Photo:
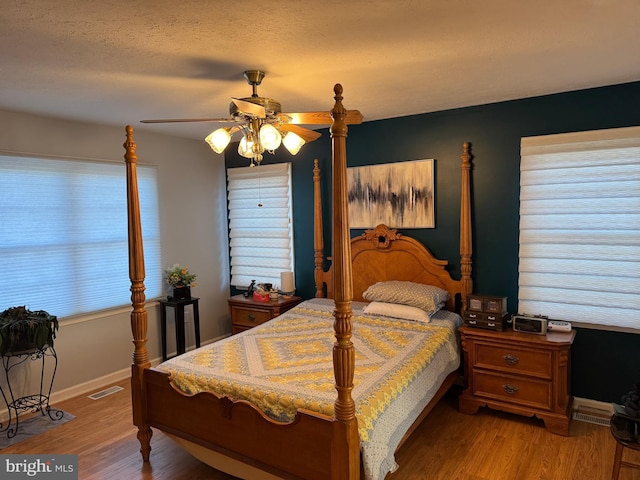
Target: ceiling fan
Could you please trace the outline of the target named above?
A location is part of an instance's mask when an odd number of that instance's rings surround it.
[[[243,75],[252,88],[252,97],[240,98],[232,98],[229,108],[230,118],[163,119],[141,120],[142,123],[201,122],[224,123],[236,123],[232,126],[219,128],[207,136],[205,140],[215,152],[222,153],[230,142],[233,134],[242,131],[242,137],[239,143],[238,153],[251,160],[251,167],[261,163],[265,151],[273,153],[282,143],[292,155],[296,154],[304,144],[315,140],[322,135],[316,131],[305,128],[299,125],[332,124],[332,119],[328,111],[293,113],[283,113],[279,101],[257,95],[257,87],[264,80],[265,72],[260,70],[246,70]],[[347,110],[346,124],[362,124],[363,116],[358,110]]]

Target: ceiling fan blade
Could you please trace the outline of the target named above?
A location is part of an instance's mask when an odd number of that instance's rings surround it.
[[[284,124],[279,127],[280,131],[281,130],[294,133],[301,137],[306,143],[308,143],[318,139],[321,135],[321,133],[301,127],[297,125],[291,124]]]
[[[331,124],[332,122],[330,112],[326,111],[319,111],[315,112],[287,113],[282,114],[291,117],[291,123],[300,124]],[[360,124],[363,120],[363,116],[359,110],[347,110],[347,114],[345,120],[346,124]]]
[[[258,118],[266,118],[266,111],[264,107],[255,103],[241,99],[236,98],[232,98],[232,102],[236,105],[240,112],[256,116]]]
[[[195,122],[219,122],[217,123],[226,122],[234,122],[235,120],[231,118],[203,118],[197,119],[149,119],[139,121],[142,123],[162,123]]]

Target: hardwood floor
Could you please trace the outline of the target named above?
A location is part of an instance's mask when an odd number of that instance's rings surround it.
[[[576,421],[572,421],[569,438],[548,433],[541,421],[482,409],[473,417],[456,412],[456,395],[448,394],[395,455],[400,468],[387,480],[608,480],[611,476],[615,443],[607,427]],[[197,461],[160,432],[154,430],[150,464],[142,464],[136,430],[132,425],[129,383],[125,381],[120,383],[124,390],[95,401],[83,396],[54,405],[75,415],[75,419],[38,436],[2,450],[1,453],[73,453],[79,455],[79,479],[84,480],[196,480],[200,479],[229,480],[235,479]],[[622,467],[620,480],[640,480],[640,471]],[[624,458],[640,462],[640,452],[626,451]]]

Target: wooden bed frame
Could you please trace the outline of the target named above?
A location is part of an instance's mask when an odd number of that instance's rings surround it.
[[[137,427],[143,461],[149,462],[152,427],[160,430],[176,440],[194,455],[219,469],[242,477],[323,480],[355,480],[360,478],[360,446],[352,392],[355,363],[355,351],[351,339],[352,300],[361,300],[363,290],[374,280],[407,280],[438,285],[460,300],[472,291],[471,272],[470,163],[469,145],[465,143],[462,156],[462,181],[460,231],[461,280],[453,281],[445,269],[447,262],[435,259],[420,243],[382,225],[351,241],[348,223],[346,160],[347,112],[342,103],[342,85],[335,84],[331,128],[333,172],[332,193],[333,210],[332,247],[332,265],[329,273],[323,270],[322,214],[315,210],[315,251],[317,296],[324,296],[324,287],[335,300],[334,323],[336,340],[333,349],[336,397],[333,417],[299,409],[294,422],[284,423],[273,421],[247,401],[235,401],[210,393],[186,395],[173,386],[169,374],[151,367],[146,346],[148,317],[145,308],[144,280],[145,276],[136,169],[137,156],[132,127],[126,126],[125,156],[127,175],[129,245],[129,267],[132,303],[131,324],[134,345],[131,383],[132,387],[133,422]],[[407,434],[405,439],[450,387],[458,375],[455,371],[446,381]],[[320,205],[318,164],[314,170],[314,204]]]

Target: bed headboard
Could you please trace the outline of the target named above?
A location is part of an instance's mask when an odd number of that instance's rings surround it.
[[[409,281],[437,286],[449,292],[451,297],[447,305],[448,309],[455,310],[455,298],[459,299],[462,292],[461,282],[453,280],[450,275],[445,269],[449,262],[437,259],[418,241],[384,225],[379,225],[375,228],[367,231],[360,236],[353,239],[351,245],[352,253],[353,301],[363,301],[363,294],[366,289],[377,282],[393,280]]]
[[[353,282],[353,301],[363,301],[363,293],[369,286],[381,281],[400,280],[437,286],[449,292],[451,297],[446,306],[447,310],[460,311],[465,302],[466,295],[472,292],[471,267],[471,237],[469,191],[470,184],[469,175],[471,157],[468,142],[463,147],[460,244],[461,262],[461,280],[454,280],[446,269],[449,261],[436,259],[422,243],[383,224],[379,225],[357,237],[351,239],[352,276]],[[333,286],[332,269],[324,271],[324,244],[322,238],[322,220],[320,190],[320,171],[317,160],[314,166],[314,193],[315,223],[314,241],[316,291],[316,297],[333,297]]]

